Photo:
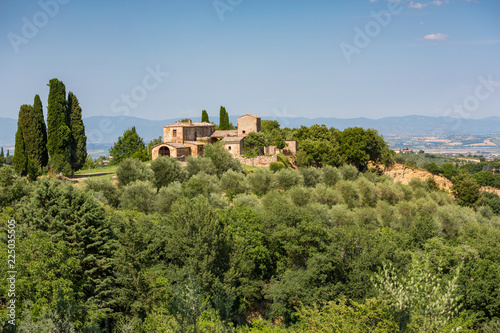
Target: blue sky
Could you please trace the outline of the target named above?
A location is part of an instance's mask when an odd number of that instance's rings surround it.
[[[352,118],[357,117],[377,118],[406,115],[450,116],[470,118],[481,118],[500,115],[500,0],[419,0],[415,1],[359,0],[347,1],[333,0],[196,0],[140,1],[51,0],[31,1],[5,0],[0,3],[0,117],[16,118],[21,104],[32,104],[34,95],[39,93],[46,108],[48,91],[47,83],[52,78],[58,78],[79,98],[85,117],[97,115],[115,116],[126,115],[151,119],[162,119],[199,116],[204,108],[213,116],[218,116],[219,106],[224,105],[231,116],[251,113],[271,117],[287,116]],[[385,21],[377,21],[372,13],[381,13]]]

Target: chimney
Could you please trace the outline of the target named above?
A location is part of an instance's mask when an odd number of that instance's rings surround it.
[[[188,125],[191,126],[192,126],[192,120],[190,119],[188,119]]]

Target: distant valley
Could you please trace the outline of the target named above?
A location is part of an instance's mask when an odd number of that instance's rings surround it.
[[[481,119],[461,119],[444,117],[411,116],[389,117],[378,119],[359,118],[343,119],[331,117],[320,118],[288,117],[263,117],[262,119],[278,121],[282,127],[291,127],[310,126],[316,124],[324,124],[328,127],[334,127],[342,130],[346,128],[355,126],[377,129],[386,139],[392,148],[402,148],[432,150],[436,152],[453,152],[457,149],[469,149],[473,152],[482,152],[500,154],[499,147],[500,139],[500,117],[492,117]],[[162,136],[162,127],[178,120],[183,117],[161,120],[151,120],[134,117],[122,116],[115,117],[99,116],[84,118],[89,150],[94,156],[104,155],[106,151],[126,129],[135,126],[138,133],[147,141]],[[0,118],[0,146],[13,149],[18,120],[10,118]],[[470,147],[467,142],[458,144],[469,136],[474,136],[468,139],[474,141]],[[235,125],[237,116],[233,116],[229,118]],[[212,117],[211,121],[218,123],[218,117]],[[200,121],[195,116],[192,121]],[[449,148],[446,143],[453,143]]]

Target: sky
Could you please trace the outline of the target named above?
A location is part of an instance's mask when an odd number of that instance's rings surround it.
[[[33,104],[34,94],[39,94],[46,110],[49,79],[56,78],[64,82],[67,92],[72,91],[79,99],[84,117],[125,115],[156,120],[200,116],[203,109],[216,118],[222,104],[230,115],[254,114],[265,117],[299,117],[378,118],[409,115],[446,116],[476,119],[500,115],[500,1],[496,0],[348,0],[146,0],[142,1],[52,0],[29,1],[1,0],[0,8],[0,117],[16,118],[21,104]]]

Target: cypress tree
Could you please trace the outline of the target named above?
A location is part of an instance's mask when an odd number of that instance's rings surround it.
[[[222,130],[228,130],[230,129],[228,113],[226,111],[225,107],[221,106],[220,109],[220,116],[219,129]]]
[[[0,157],[3,158],[4,156],[4,150],[2,146],[0,149]]]
[[[201,122],[207,122],[207,123],[209,122],[209,118],[208,114],[206,110],[202,110]]]
[[[37,169],[37,172],[41,171],[41,168],[47,165],[48,161],[47,142],[47,137],[46,128],[43,116],[43,107],[39,95],[36,94],[33,107],[29,106],[24,114],[23,127],[23,131],[27,154],[34,169]]]
[[[65,97],[66,96],[64,83],[54,78],[49,81],[48,111],[47,120],[47,146],[52,168],[58,172],[62,172],[68,176],[71,172],[70,157],[71,131],[69,125],[69,119],[66,106],[67,102]]]
[[[87,159],[86,142],[87,138],[85,134],[85,128],[82,119],[82,111],[77,98],[72,92],[68,92],[68,102],[67,107],[70,121],[71,139],[71,146],[70,161],[73,172],[82,168]]]
[[[22,105],[19,112],[18,119],[18,126],[15,138],[15,148],[13,160],[13,166],[16,173],[22,176],[26,176],[28,172],[28,154],[27,154],[23,128],[26,120],[26,116],[27,110],[30,106],[26,105]],[[9,152],[6,153],[9,154]]]
[[[6,157],[9,157],[10,155],[9,149],[7,149]]]

